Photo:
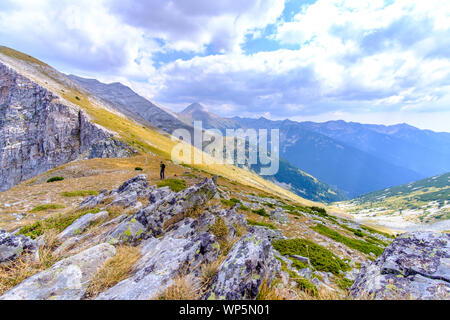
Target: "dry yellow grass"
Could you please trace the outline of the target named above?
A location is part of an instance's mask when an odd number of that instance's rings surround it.
[[[130,246],[117,247],[117,251],[116,255],[107,260],[101,268],[97,272],[91,281],[86,291],[86,297],[92,298],[111,287],[122,280],[130,276],[136,263],[142,255],[139,252],[139,248]]]
[[[27,278],[50,267],[62,257],[54,254],[54,251],[60,243],[57,239],[57,232],[54,230],[46,233],[43,238],[44,245],[39,248],[39,258],[36,262],[29,254],[25,253],[15,260],[8,263],[0,264],[0,296],[10,289],[17,285]]]
[[[183,276],[179,276],[174,279],[172,283],[165,291],[158,295],[157,300],[197,300],[200,298],[200,290],[197,288],[195,288],[190,280]]]
[[[151,152],[167,160],[171,157],[172,148],[179,143],[172,140],[168,134],[158,132],[153,128],[145,127],[119,113],[112,110],[101,101],[85,92],[80,91],[73,86],[69,80],[46,64],[23,53],[1,46],[0,53],[6,63],[29,78],[58,95],[63,103],[76,106],[86,111],[94,122],[117,133],[121,139],[143,152]],[[205,164],[193,165],[199,169],[222,176],[234,181],[257,188],[262,191],[268,192],[306,205],[312,205],[316,203],[304,199],[272,183],[249,171],[230,165],[215,164],[210,156],[191,146],[191,155],[198,154],[204,159]]]

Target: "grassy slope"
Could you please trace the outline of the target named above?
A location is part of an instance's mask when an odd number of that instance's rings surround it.
[[[170,136],[156,132],[153,128],[144,127],[122,115],[111,110],[96,98],[71,85],[70,81],[48,65],[32,57],[14,50],[4,47],[0,47],[0,59],[22,74],[50,90],[60,97],[62,102],[78,106],[89,114],[93,122],[117,133],[121,139],[143,152],[151,152],[165,159],[170,159],[172,148],[178,143],[171,140]],[[203,164],[194,166],[199,169],[228,178],[235,181],[302,204],[307,205],[314,205],[314,203],[298,196],[276,185],[265,180],[253,173],[230,165]],[[192,154],[201,153],[204,160],[211,160],[209,156],[192,147]]]
[[[450,201],[450,173],[446,173],[407,184],[384,189],[379,191],[372,192],[341,204],[348,205],[347,212],[356,214],[362,211],[370,211],[382,215],[388,216],[395,213],[401,214],[407,210],[417,212],[416,221],[422,223],[431,223],[448,219],[450,218],[450,209],[448,205]]]

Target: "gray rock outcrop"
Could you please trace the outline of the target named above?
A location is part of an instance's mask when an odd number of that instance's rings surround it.
[[[37,246],[36,242],[27,237],[20,235],[14,235],[10,234],[4,230],[0,229],[0,263],[10,261],[15,259],[19,256],[24,252],[28,252],[32,253],[37,251]]]
[[[34,275],[28,278],[15,287],[6,292],[0,299],[1,300],[78,300],[82,298],[90,281],[97,271],[107,259],[115,255],[116,250],[113,246],[103,243],[88,249],[78,254],[60,261],[55,264],[50,268]]]
[[[109,215],[107,211],[102,211],[96,214],[92,213],[86,214],[76,220],[69,226],[65,229],[58,235],[58,239],[62,241],[66,240],[67,238],[79,235],[85,231],[88,227],[94,223],[99,221],[106,220]]]
[[[392,298],[403,299],[450,299],[450,235],[445,233],[418,232],[404,234],[398,237],[388,246],[380,257],[370,264],[362,267],[351,289],[352,294],[357,297],[372,296],[378,299],[388,299]]]
[[[114,157],[126,157],[131,155],[134,151],[124,143],[116,140],[113,133],[98,125],[90,122],[86,113],[77,107],[70,105],[48,90],[18,73],[0,61],[0,191],[7,190],[20,182],[33,177],[65,163],[81,158]]]
[[[187,218],[177,223],[174,229],[167,233],[161,238],[151,238],[141,244],[141,249],[142,257],[137,264],[136,271],[133,276],[122,281],[113,287],[100,294],[97,299],[104,300],[146,300],[154,298],[170,286],[174,278],[178,275],[193,273],[199,273],[201,264],[211,262],[217,259],[219,245],[217,244],[215,236],[206,232],[200,232],[198,220]]]
[[[221,265],[217,274],[213,281],[210,291],[206,294],[205,299],[232,300],[255,299],[259,291],[261,284],[265,281],[269,286],[274,276],[281,270],[281,263],[275,258],[274,251],[269,240],[257,234],[251,233],[246,235],[234,245],[227,257]]]

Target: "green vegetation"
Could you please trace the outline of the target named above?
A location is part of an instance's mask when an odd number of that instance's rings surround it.
[[[298,260],[294,258],[290,258],[290,259],[292,262],[292,266],[293,266],[299,270],[300,270],[304,269],[308,267],[308,264],[304,262]]]
[[[83,197],[95,195],[98,195],[98,192],[93,190],[78,190],[80,191],[66,192],[61,193],[62,196],[67,197]]]
[[[135,170],[138,171],[143,171],[143,168],[139,167],[135,167]]]
[[[47,183],[55,182],[56,181],[60,181],[64,180],[64,177],[56,176],[54,177],[52,177],[47,180]]]
[[[261,216],[266,217],[270,217],[270,215],[266,212],[264,208],[259,208],[261,209],[253,210],[252,211],[252,212]]]
[[[60,209],[65,208],[65,206],[60,204],[44,204],[36,207],[29,211],[32,212],[38,212],[43,211],[56,209]]]
[[[210,233],[214,234],[218,240],[219,242],[224,241],[226,240],[229,230],[225,222],[221,217],[217,217],[215,220],[215,222],[209,229]]]
[[[241,201],[240,200],[235,198],[231,198],[230,200],[225,199],[221,199],[222,204],[223,204],[228,207],[230,208],[234,206],[238,203],[241,204]]]
[[[25,226],[20,229],[19,233],[31,238],[34,239],[40,236],[50,230],[55,229],[58,233],[62,231],[69,226],[76,220],[82,216],[88,213],[97,213],[101,211],[98,209],[94,209],[92,210],[78,211],[63,216],[61,214],[56,217],[51,217],[46,219],[42,221],[37,221],[30,225]]]
[[[259,222],[254,220],[248,219],[247,220],[247,224],[253,226],[261,226],[269,228],[274,230],[277,229],[275,226],[269,223],[263,222]]]
[[[347,279],[343,277],[336,277],[336,279],[335,281],[339,288],[341,288],[343,290],[348,290],[352,286],[354,281]]]
[[[286,240],[276,240],[272,242],[273,247],[283,255],[300,255],[309,258],[311,264],[316,270],[330,272],[337,275],[341,271],[345,271],[350,269],[348,265],[330,251],[327,249],[311,241],[304,239],[288,239]]]
[[[193,178],[197,178],[197,175],[196,175],[192,173],[185,173],[182,175],[188,177]]]
[[[351,248],[359,251],[363,253],[368,254],[372,253],[378,256],[383,252],[383,249],[375,245],[365,242],[365,241],[348,238],[333,230],[326,227],[322,225],[317,225],[310,228],[315,231],[332,239],[338,242],[340,242]]]
[[[172,191],[177,192],[184,190],[186,188],[186,184],[184,180],[176,179],[167,179],[162,181],[157,184],[158,187],[163,187],[168,186]]]

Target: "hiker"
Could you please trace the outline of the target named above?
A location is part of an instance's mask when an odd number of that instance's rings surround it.
[[[160,166],[161,170],[160,171],[160,178],[161,180],[165,178],[165,165],[161,160]]]

